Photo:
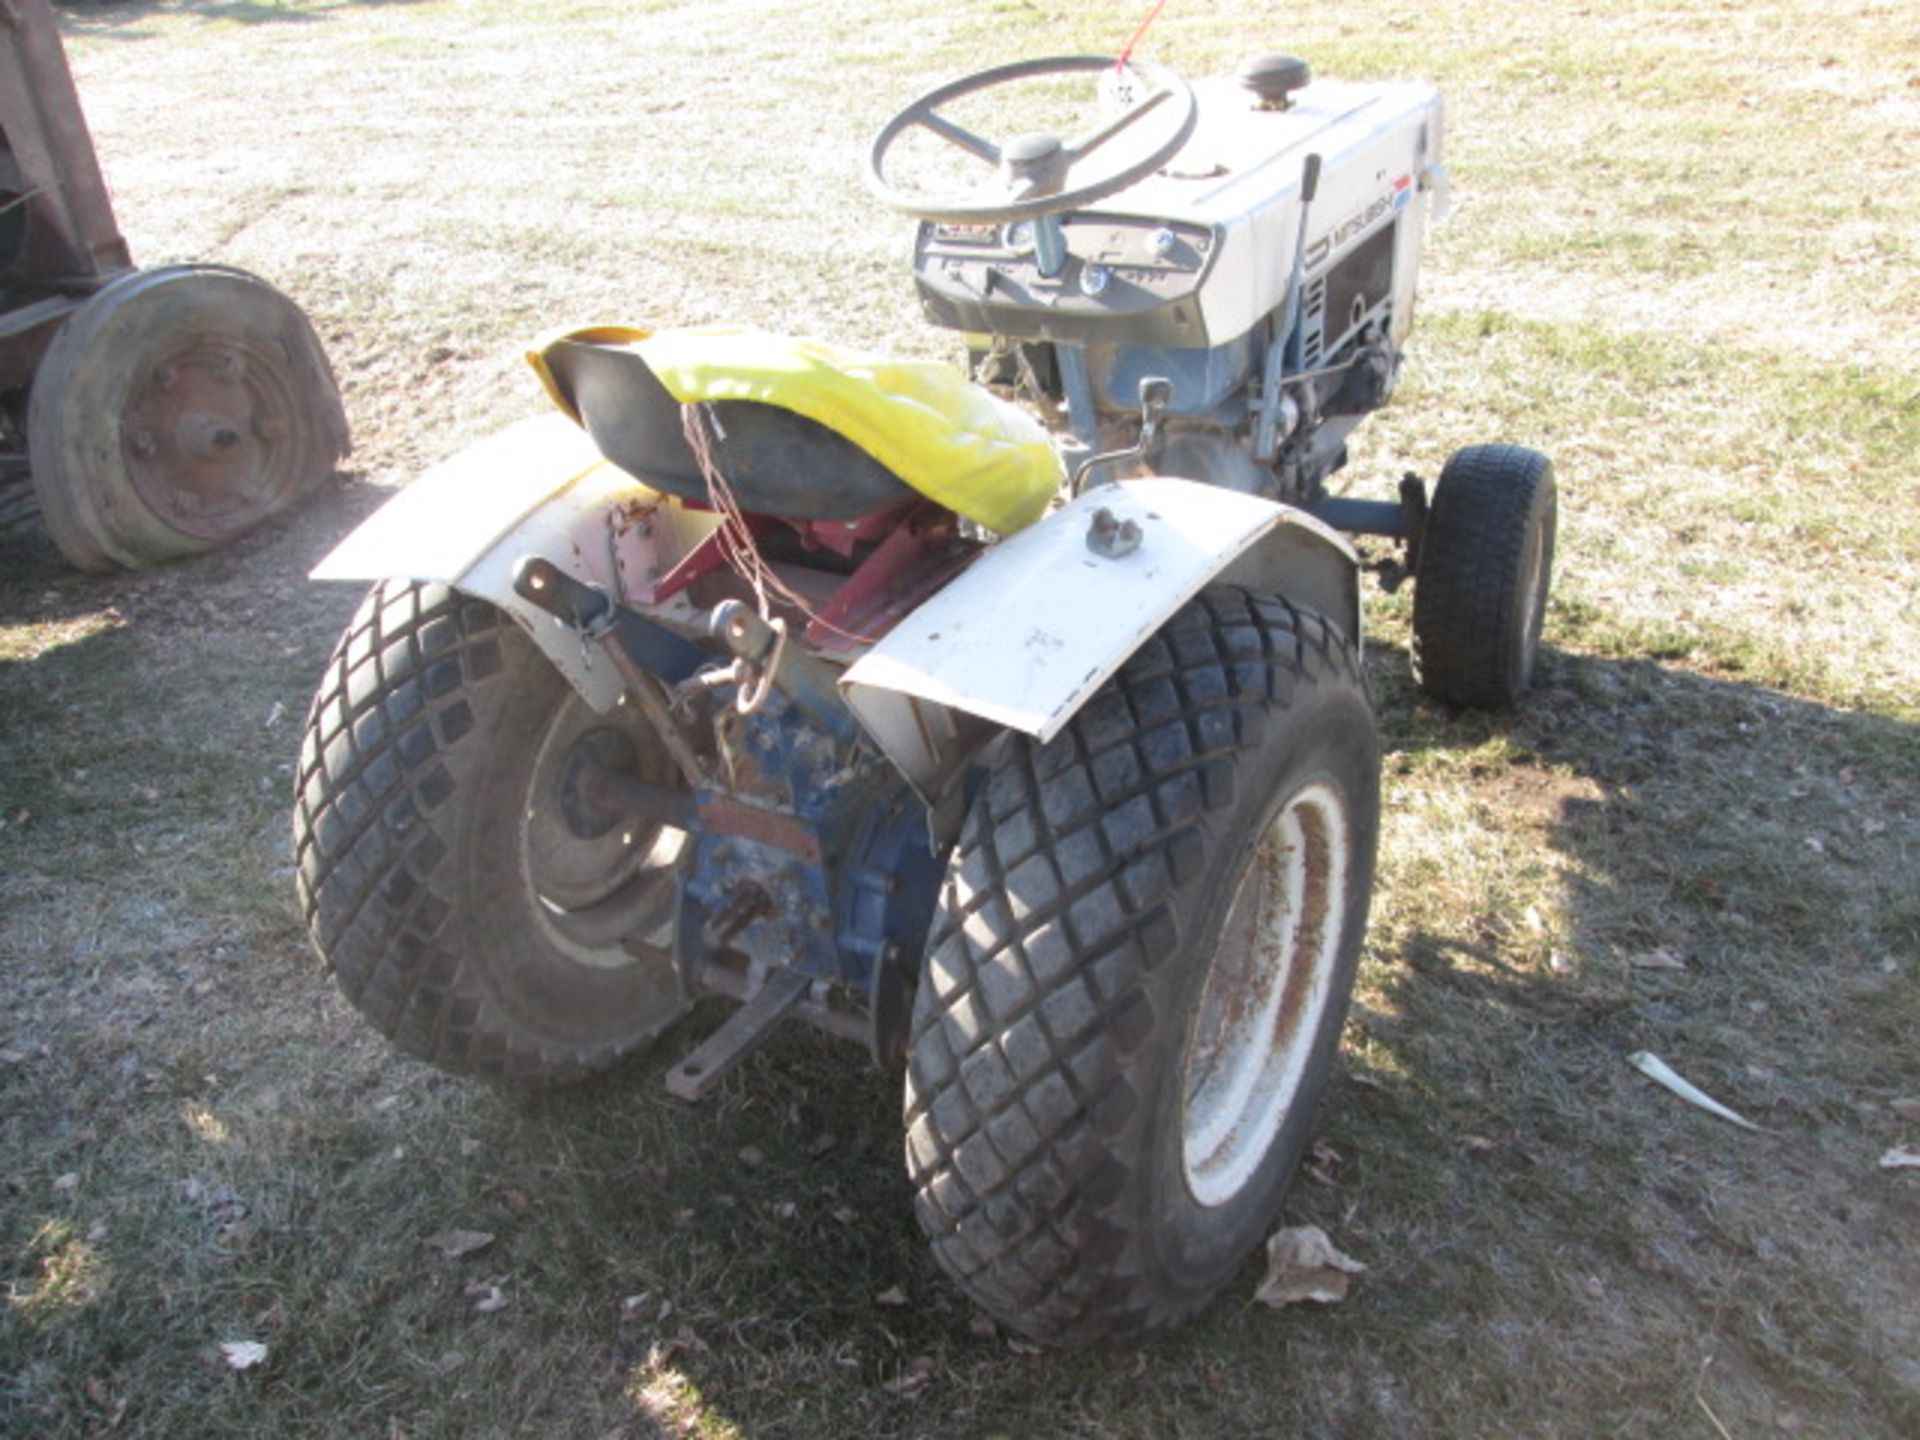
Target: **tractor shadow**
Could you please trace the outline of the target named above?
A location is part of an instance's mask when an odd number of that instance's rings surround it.
[[[862,1433],[915,1433],[908,1363],[928,1356],[953,1425],[1100,1404],[1123,1363],[1199,1418],[1288,1357],[1279,1407],[1306,1433],[1421,1433],[1404,1406],[1437,1393],[1436,1359],[1467,1344],[1538,1374],[1571,1412],[1613,1413],[1615,1377],[1698,1354],[1704,1315],[1723,1369],[1784,1376],[1818,1415],[1856,1413],[1894,1434],[1906,1403],[1885,1375],[1886,1331],[1920,1293],[1901,1194],[1860,1184],[1886,1135],[1859,1105],[1920,1090],[1911,1026],[1920,1009],[1920,729],[1646,661],[1550,653],[1539,690],[1511,717],[1452,714],[1419,698],[1400,653],[1376,648],[1369,660],[1386,744],[1387,822],[1372,935],[1317,1154],[1287,1200],[1285,1223],[1315,1223],[1371,1266],[1347,1305],[1310,1313],[1248,1308],[1257,1260],[1193,1326],[1131,1357],[1023,1354],[977,1328],[973,1308],[931,1265],[901,1162],[899,1078],[876,1073],[856,1048],[796,1027],[777,1036],[696,1108],[666,1095],[663,1074],[727,1014],[723,1001],[700,1006],[652,1051],[587,1086],[538,1098],[498,1098],[388,1057],[288,940],[230,993],[235,1018],[301,1002],[286,1034],[307,1049],[260,1060],[262,1079],[296,1095],[250,1150],[248,1187],[310,1217],[345,1272],[396,1276],[373,1312],[349,1288],[336,1304],[299,1249],[271,1244],[234,1262],[235,1283],[301,1295],[339,1327],[315,1354],[345,1364],[371,1323],[465,1347],[472,1303],[418,1239],[455,1221],[500,1232],[495,1264],[520,1305],[643,1394],[648,1376],[680,1374],[710,1398],[707,1414],[751,1434],[779,1428],[781,1393],[806,1374],[861,1408]],[[263,733],[259,713],[283,691],[294,714],[359,595],[304,580],[311,563],[389,493],[350,476],[233,548],[165,571],[101,579],[73,574],[37,531],[0,537],[0,612],[12,625],[76,626],[75,639],[0,660],[6,782],[37,777],[33,828],[4,837],[17,862],[63,834],[75,847],[100,818],[56,794],[80,764],[116,797],[113,824],[139,824],[144,802],[124,798],[171,750],[124,687],[154,685],[156,655],[227,652],[277,684],[209,722],[215,743],[268,760],[293,744],[289,726]],[[1625,1062],[1647,1049],[1770,1132],[1749,1137],[1657,1090]],[[395,1377],[397,1410],[424,1416],[465,1380]],[[89,759],[44,739],[85,713],[104,727]],[[395,1146],[436,1157],[428,1173],[386,1180]],[[69,1052],[89,1056],[105,1044],[75,1020]],[[356,1228],[379,1213],[406,1216],[390,1237]],[[1742,1432],[1769,1417],[1715,1402]],[[310,1094],[277,1078],[304,1065],[317,1076]],[[637,1433],[670,1427],[633,1400]],[[407,1123],[442,1106],[458,1127]],[[206,814],[227,775],[208,769]],[[1566,1357],[1603,1354],[1589,1375]]]
[[[1512,717],[1453,715],[1420,699],[1398,654],[1374,657],[1392,806],[1373,939],[1322,1128],[1333,1157],[1311,1158],[1286,1212],[1363,1247],[1377,1274],[1362,1305],[1310,1318],[1243,1309],[1259,1264],[1155,1358],[1176,1379],[1222,1365],[1254,1368],[1279,1335],[1303,1375],[1377,1365],[1380,1336],[1415,1349],[1533,1309],[1632,1359],[1693,1344],[1677,1319],[1712,1301],[1729,1245],[1745,1246],[1746,1282],[1767,1305],[1791,1309],[1865,1229],[1897,1244],[1898,1206],[1861,1195],[1838,1161],[1862,1073],[1901,1093],[1920,1087],[1920,1070],[1897,1017],[1920,1014],[1915,974],[1887,969],[1883,957],[1920,953],[1920,729],[1655,663],[1550,654],[1540,690]],[[674,1312],[698,1334],[759,1335],[832,1350],[882,1384],[906,1354],[928,1352],[985,1387],[1012,1386],[1033,1368],[971,1330],[973,1309],[927,1260],[901,1172],[897,1086],[840,1043],[798,1032],[780,1036],[697,1111],[658,1095],[664,1067],[724,1015],[718,1008],[683,1023],[654,1059],[519,1112],[526,1125],[607,1154],[647,1152],[663,1187],[624,1191],[618,1215],[584,1192],[582,1222],[611,1225],[627,1265],[673,1290],[691,1255],[703,1255],[697,1310]],[[1728,1362],[1764,1374],[1791,1361],[1795,1383],[1891,1417],[1903,1403],[1857,1361],[1886,1347],[1865,1291],[1833,1300],[1821,1324],[1783,1335],[1764,1324],[1722,1326]],[[1649,1049],[1774,1133],[1754,1142],[1653,1087],[1626,1060]],[[1293,1397],[1332,1431],[1405,1426],[1367,1386],[1325,1384]],[[745,1361],[681,1346],[675,1361],[699,1383],[727,1388],[752,1373]],[[1652,1318],[1597,1304],[1586,1288],[1596,1270],[1618,1285],[1622,1266],[1650,1298]],[[1785,1230],[1792,1220],[1807,1244],[1805,1264],[1762,1266],[1747,1230]],[[1105,1373],[1085,1356],[1048,1356],[1048,1384],[1092,1391]],[[1558,1383],[1579,1403],[1607,1403],[1576,1366]],[[1423,903],[1417,892],[1446,883],[1473,892],[1461,905]],[[1428,824],[1441,826],[1439,864],[1418,858]],[[1537,1364],[1565,1366],[1546,1337]],[[662,1248],[662,1222],[682,1243]]]

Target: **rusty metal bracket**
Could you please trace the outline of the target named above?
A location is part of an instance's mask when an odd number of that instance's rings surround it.
[[[812,978],[792,969],[780,969],[768,974],[763,984],[726,1022],[666,1075],[666,1087],[675,1097],[692,1102],[703,1098],[752,1050],[764,1041],[785,1016],[804,1000],[811,986]]]

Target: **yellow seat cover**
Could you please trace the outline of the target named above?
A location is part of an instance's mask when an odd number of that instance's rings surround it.
[[[922,495],[1003,535],[1022,528],[1040,517],[1061,483],[1061,466],[1043,427],[1026,412],[971,383],[950,366],[928,362],[890,360],[825,343],[735,325],[669,329],[653,332],[627,327],[599,327],[543,335],[527,358],[562,411],[580,419],[548,369],[543,351],[560,339],[631,347],[680,403],[731,400],[757,401],[787,409],[841,433]]]

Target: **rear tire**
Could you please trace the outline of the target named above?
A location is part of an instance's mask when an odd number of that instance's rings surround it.
[[[561,802],[570,763],[581,747],[651,783],[676,784],[676,771],[645,719],[625,705],[602,717],[591,711],[525,635],[495,608],[442,586],[389,581],[370,592],[329,662],[309,717],[300,763],[294,831],[299,890],[311,938],[352,1003],[401,1048],[442,1068],[515,1085],[545,1085],[598,1072],[648,1042],[680,1014],[686,1003],[667,948],[679,832],[628,822],[585,823]]]
[[[969,813],[944,884],[916,997],[906,1098],[907,1162],[919,1218],[940,1264],[976,1302],[1012,1330],[1071,1345],[1169,1327],[1204,1307],[1268,1230],[1305,1144],[1338,1044],[1366,921],[1378,827],[1380,749],[1355,650],[1325,619],[1275,599],[1216,589],[1185,607],[1048,745],[1010,744]]]
[[[1443,468],[1420,541],[1413,610],[1413,662],[1419,684],[1433,697],[1453,706],[1499,710],[1516,705],[1532,683],[1551,575],[1557,519],[1556,487],[1550,460],[1539,452],[1511,445],[1481,445],[1459,449]]]

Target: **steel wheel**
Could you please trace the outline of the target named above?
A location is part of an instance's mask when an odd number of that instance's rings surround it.
[[[609,969],[634,964],[634,957],[617,942],[637,934],[665,948],[671,937],[656,933],[671,915],[675,869],[686,832],[645,822],[597,807],[580,782],[584,770],[594,766],[658,784],[680,783],[671,759],[654,731],[630,705],[603,719],[570,693],[537,749],[530,771],[519,848],[521,872],[551,941],[580,963]]]
[[[1211,970],[1207,976],[1186,1054],[1182,1138],[1182,1165],[1193,1196],[1203,1206],[1217,1206],[1239,1194],[1265,1158],[1301,1084],[1334,983],[1348,900],[1348,826],[1346,802],[1338,790],[1317,782],[1292,797],[1262,837],[1231,901]]]
[[[227,542],[284,508],[326,473],[348,449],[346,423],[330,369],[310,325],[292,302],[256,277],[222,267],[186,266],[134,272],[103,288],[62,328],[35,375],[28,417],[29,452],[45,522],[65,554],[85,570],[133,568],[205,551]]]

